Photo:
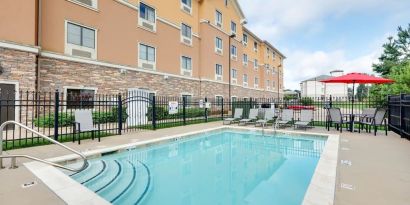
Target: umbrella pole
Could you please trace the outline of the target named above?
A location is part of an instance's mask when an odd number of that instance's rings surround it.
[[[351,117],[350,121],[351,119],[350,126],[351,130],[349,131],[353,132],[354,128],[353,127],[354,116],[353,118],[354,111],[353,113],[354,107],[354,99],[355,95],[354,97],[355,91],[355,81],[353,81],[353,85],[352,98],[351,113]]]

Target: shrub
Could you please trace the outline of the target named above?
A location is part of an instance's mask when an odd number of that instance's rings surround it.
[[[313,105],[314,102],[312,98],[306,97],[302,97],[300,101],[302,105],[306,106]]]
[[[169,114],[168,109],[168,107],[161,106],[157,106],[156,109],[156,120],[173,119],[182,119],[183,117],[183,111],[182,107],[180,107],[177,114]],[[204,117],[205,115],[205,108],[186,108],[186,118]],[[152,121],[152,119],[153,107],[149,107],[147,113],[148,121]],[[209,111],[208,109],[208,113],[209,115]]]

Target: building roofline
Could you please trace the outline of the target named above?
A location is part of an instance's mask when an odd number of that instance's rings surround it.
[[[245,32],[249,34],[254,38],[261,43],[263,43],[270,47],[271,48],[281,56],[285,59],[286,59],[286,56],[275,47],[269,42],[265,40],[263,40],[260,38],[254,33],[247,28],[248,27],[243,26],[244,33]]]

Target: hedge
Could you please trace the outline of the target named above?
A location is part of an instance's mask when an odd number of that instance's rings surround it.
[[[177,114],[169,114],[168,111],[168,107],[160,106],[156,106],[156,120],[173,119],[178,119],[178,118],[182,119],[183,117],[183,108],[179,109]],[[205,115],[205,108],[186,108],[186,118],[204,117]],[[146,117],[147,116],[149,121],[152,121],[152,115],[153,107],[149,107],[148,110]],[[209,109],[208,111],[208,116],[209,114]]]
[[[110,110],[112,111],[104,112],[92,112],[93,122],[97,124],[107,123],[118,122],[118,108],[114,107]],[[34,123],[36,127],[54,127],[54,113],[50,113],[50,115],[38,117],[39,118],[34,119]],[[71,113],[60,113],[59,117],[58,118],[58,127],[60,127],[73,126],[75,119],[74,120],[74,115]],[[122,113],[123,118],[123,122],[125,122],[128,116],[127,115],[126,109],[123,109],[123,115]]]

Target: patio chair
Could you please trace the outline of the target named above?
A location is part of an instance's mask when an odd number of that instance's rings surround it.
[[[366,131],[369,132],[370,132],[372,125],[374,128],[374,134],[376,137],[377,131],[377,127],[381,127],[384,123],[385,133],[387,137],[387,125],[386,118],[387,110],[385,109],[377,109],[377,110],[373,117],[369,117],[370,122],[361,122],[359,125],[359,132],[360,134],[360,130],[364,128],[365,125],[366,127]]]
[[[276,123],[279,127],[288,125],[291,126],[293,125],[293,119],[294,111],[290,109],[283,109],[282,112],[280,119],[276,121]]]
[[[76,110],[75,113],[75,120],[73,130],[74,128],[74,133],[73,142],[75,142],[75,136],[77,131],[79,132],[78,139],[78,144],[80,144],[81,138],[80,134],[82,133],[80,132],[91,132],[92,134],[92,140],[94,140],[95,135],[95,131],[100,131],[100,127],[98,123],[98,129],[95,128],[93,124],[93,121],[92,114],[91,110]],[[100,135],[98,135],[98,140],[100,143]]]
[[[275,114],[274,110],[272,109],[267,109],[266,111],[265,109],[264,118],[259,120],[258,119],[255,123],[255,126],[260,125],[263,127],[265,127],[265,125],[269,122],[274,120]]]
[[[306,128],[310,127],[313,122],[313,110],[301,110],[301,112],[300,121],[297,121],[293,124],[295,125],[294,129],[299,128],[303,128],[308,129]]]
[[[239,122],[239,121],[242,117],[243,113],[243,109],[241,108],[236,108],[234,112],[234,114],[233,118],[228,118],[224,119],[223,123],[224,125],[229,124],[236,123],[234,122]]]
[[[246,125],[252,123],[256,121],[258,116],[258,111],[259,113],[258,109],[250,109],[248,118],[247,119],[243,119],[239,121],[239,125]]]
[[[328,109],[329,119],[327,129],[328,127],[328,131],[330,130],[330,126],[333,122],[336,126],[336,128],[338,131],[339,129],[342,134],[343,125],[346,124],[348,128],[350,126],[348,126],[350,122],[349,121],[345,121],[341,112],[340,108],[332,108]]]
[[[374,117],[375,114],[377,109],[375,108],[365,108],[359,116],[358,114],[358,121],[356,121],[354,122],[359,124],[363,122],[370,122],[370,118]]]

